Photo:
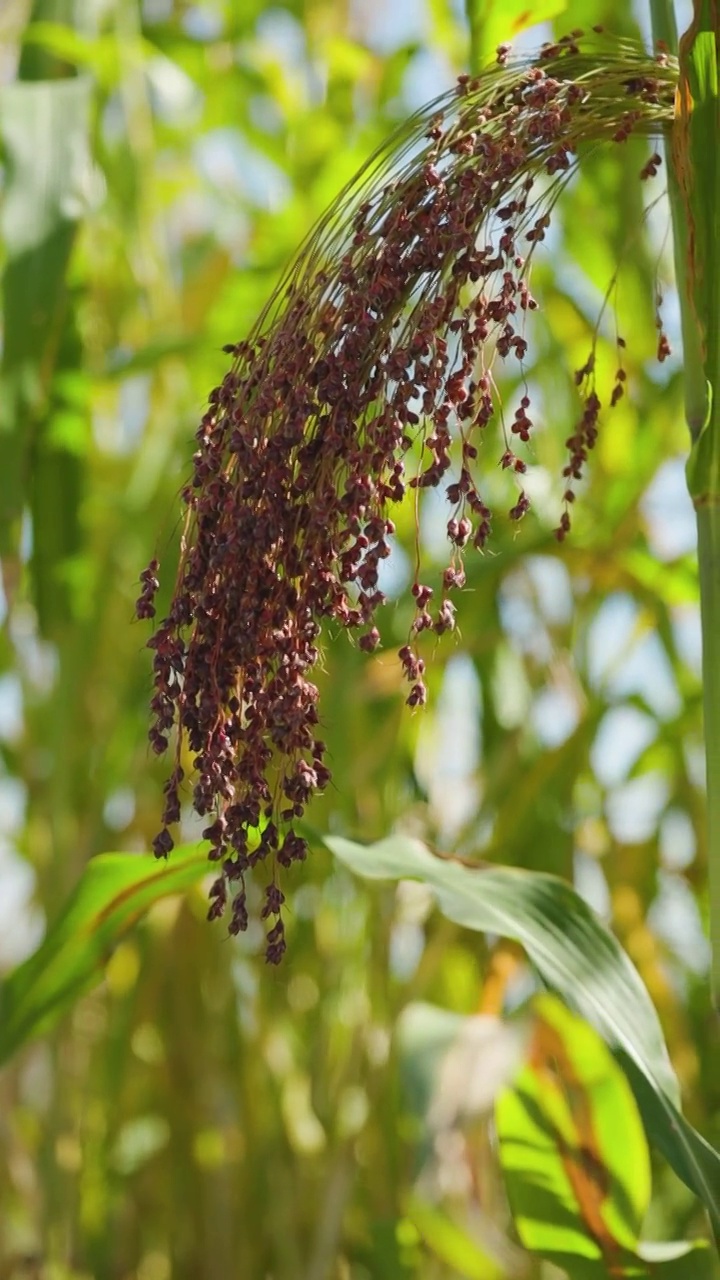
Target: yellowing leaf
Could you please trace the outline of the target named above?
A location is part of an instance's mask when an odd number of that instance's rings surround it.
[[[581,1276],[637,1275],[638,1233],[650,1199],[650,1169],[647,1145],[637,1107],[625,1076],[597,1033],[550,996],[536,1001],[537,1018],[530,1053],[513,1086],[502,1093],[495,1107],[502,1162],[517,1228],[525,1246],[567,1269],[571,1260],[582,1259]]]

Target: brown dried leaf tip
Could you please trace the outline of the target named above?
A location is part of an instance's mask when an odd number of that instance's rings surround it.
[[[357,633],[361,649],[372,652],[381,640],[374,619],[384,598],[378,581],[395,530],[388,511],[411,489],[446,488],[450,552],[439,601],[416,574],[414,621],[399,657],[409,684],[408,705],[422,706],[427,698],[416,637],[426,629],[441,634],[455,627],[453,593],[464,585],[463,556],[467,548],[484,549],[492,523],[476,464],[479,444],[497,415],[495,372],[504,361],[521,371],[527,355],[526,316],[536,307],[527,273],[535,247],[545,238],[556,199],[585,146],[631,133],[657,133],[671,114],[676,73],[623,44],[584,53],[577,34],[542,50],[536,62],[513,61],[502,48],[497,66],[476,80],[461,76],[458,86],[410,121],[363,170],[317,227],[248,339],[228,348],[234,365],[211,399],[198,431],[192,478],[182,493],[187,512],[178,577],[170,610],[148,643],[154,651],[153,749],[165,753],[174,728],[175,767],[165,787],[164,827],[154,842],[155,855],[166,856],[174,844],[167,828],[180,818],[181,745],[189,747],[196,775],[192,799],[219,872],[210,892],[210,918],[228,913],[231,934],[247,928],[246,873],[257,864],[266,865],[267,960],[277,963],[285,950],[278,871],[306,858],[307,844],[294,827],[311,797],[329,782],[312,674],[324,621]],[[507,433],[501,427],[497,461],[517,478],[519,491],[508,516],[519,521],[530,504],[520,485],[533,423],[526,394]],[[567,504],[595,438],[600,402],[591,388],[578,429],[569,441]],[[138,617],[153,617],[158,565],[154,560],[143,575]],[[570,527],[567,505],[558,536]]]

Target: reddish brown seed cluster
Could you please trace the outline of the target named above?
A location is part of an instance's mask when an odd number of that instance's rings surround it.
[[[543,50],[537,63],[514,62],[504,47],[493,70],[475,81],[467,77],[389,143],[325,217],[248,340],[229,347],[233,367],[211,398],[197,435],[193,474],[183,494],[188,515],[171,609],[148,644],[154,650],[153,749],[163,754],[175,729],[176,764],[165,788],[164,825],[153,846],[159,857],[173,848],[169,827],[180,818],[181,743],[189,748],[195,769],[193,808],[208,819],[204,834],[219,872],[211,890],[210,917],[228,914],[232,934],[247,927],[246,873],[257,864],[266,865],[267,960],[277,963],[285,948],[278,871],[304,859],[308,848],[296,828],[308,802],[329,780],[313,675],[323,623],[357,633],[359,648],[372,653],[381,640],[374,616],[384,599],[380,578],[395,530],[389,511],[408,491],[442,487],[448,500],[449,561],[437,594],[416,575],[412,590],[416,612],[400,653],[411,707],[427,700],[418,638],[425,630],[440,635],[455,627],[454,593],[464,585],[463,554],[486,546],[492,524],[477,465],[491,423],[500,418],[496,379],[504,364],[522,379],[528,348],[527,318],[537,305],[529,286],[528,264],[547,233],[559,186],[567,180],[583,147],[631,132],[656,133],[672,110],[674,76],[640,53],[615,45],[606,59],[581,52],[579,32]],[[508,427],[502,424],[497,459],[519,484],[508,516],[520,521],[530,504],[521,482],[534,426],[526,393]],[[596,437],[600,402],[592,388],[569,448],[566,503]],[[152,617],[158,565],[154,561],[143,576],[138,616]]]

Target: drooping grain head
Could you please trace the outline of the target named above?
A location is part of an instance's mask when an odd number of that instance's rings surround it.
[[[264,862],[268,879],[262,916],[268,923],[266,959],[277,963],[285,948],[278,871],[306,858],[307,845],[295,828],[313,794],[329,783],[313,678],[323,624],[330,622],[356,634],[360,649],[370,652],[380,643],[374,615],[385,600],[379,586],[380,563],[390,554],[393,508],[411,489],[445,488],[449,553],[439,599],[415,572],[414,619],[400,656],[413,708],[427,700],[417,636],[453,630],[456,610],[452,596],[465,583],[464,555],[484,550],[493,521],[478,465],[478,442],[493,432],[499,465],[516,479],[509,519],[519,521],[530,507],[522,482],[534,422],[528,393],[506,429],[495,380],[506,363],[522,374],[528,351],[527,318],[538,305],[529,285],[532,257],[548,230],[555,205],[583,150],[604,142],[620,145],[632,134],[657,135],[671,116],[676,74],[668,59],[609,42],[583,48],[578,33],[543,49],[535,61],[513,61],[503,46],[496,66],[475,81],[463,75],[455,88],[409,122],[369,164],[327,213],[247,339],[226,349],[234,361],[199,425],[192,477],[182,494],[187,513],[179,571],[170,611],[148,643],[154,651],[153,749],[163,754],[173,738],[176,762],[165,789],[164,825],[153,846],[164,857],[174,845],[168,828],[180,819],[181,742],[195,758],[194,809],[207,818],[206,837],[219,872],[211,890],[210,918],[228,911],[231,934],[247,928],[246,872]],[[574,491],[597,437],[601,409],[592,356],[576,377],[583,397],[577,425],[570,439],[557,537],[568,534]],[[153,617],[159,567],[154,560],[143,575],[138,617]],[[621,359],[611,402],[623,395]],[[661,160],[654,154],[642,177],[652,176]]]

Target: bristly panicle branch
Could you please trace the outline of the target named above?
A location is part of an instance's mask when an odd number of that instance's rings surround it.
[[[262,916],[268,923],[266,959],[277,963],[285,948],[278,871],[306,858],[306,844],[295,828],[308,802],[329,780],[312,676],[324,621],[356,633],[361,650],[372,651],[380,643],[374,616],[384,600],[378,576],[395,528],[389,513],[409,490],[443,486],[447,498],[449,554],[439,601],[416,573],[414,620],[400,657],[409,685],[408,704],[419,707],[427,699],[417,638],[426,629],[439,635],[455,627],[453,593],[464,584],[463,556],[469,548],[483,550],[492,528],[477,462],[479,443],[499,418],[495,375],[504,361],[522,372],[527,351],[526,318],[538,306],[528,282],[532,255],[547,233],[555,203],[584,150],[602,142],[623,143],[631,134],[658,135],[671,117],[677,70],[664,54],[655,58],[623,43],[592,39],[587,48],[575,32],[530,60],[514,60],[503,46],[493,68],[475,80],[467,77],[405,125],[347,188],[313,233],[247,340],[226,348],[235,360],[200,424],[192,476],[182,495],[188,513],[171,611],[155,630],[152,747],[163,754],[175,729],[175,766],[167,783],[164,825],[153,846],[160,857],[173,847],[169,827],[180,819],[181,746],[184,741],[195,759],[194,809],[209,819],[205,833],[218,874],[211,890],[210,918],[228,911],[232,934],[247,928],[246,872],[261,861],[269,868]],[[570,528],[569,504],[596,436],[600,404],[591,360],[578,376],[585,402],[568,447],[564,506],[557,537]],[[516,492],[508,517],[519,521],[530,505],[522,486],[524,451],[534,429],[527,393],[510,425],[498,427],[497,461],[515,478]],[[158,565],[146,569],[137,615],[153,617]]]

